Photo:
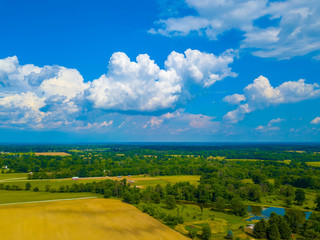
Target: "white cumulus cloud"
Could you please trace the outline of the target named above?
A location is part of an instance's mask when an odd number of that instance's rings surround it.
[[[185,36],[191,33],[195,33],[201,36],[205,36],[212,40],[217,40],[218,36],[229,30],[234,29],[240,30],[243,34],[244,39],[241,44],[242,48],[252,49],[253,54],[260,57],[273,57],[281,59],[304,55],[314,51],[320,50],[320,1],[316,0],[300,1],[302,0],[286,0],[282,1],[260,0],[253,0],[249,1],[245,0],[208,0],[204,1],[194,0],[185,0],[186,5],[195,10],[198,14],[157,20],[155,28],[148,31],[153,34],[161,34],[167,36]],[[256,23],[260,21],[264,23],[262,26]]]
[[[320,124],[320,117],[317,117],[311,121],[311,124]]]
[[[229,50],[219,56],[212,54],[205,53],[195,50],[187,49],[184,54],[173,52],[169,55],[165,63],[165,69],[161,69],[147,54],[142,54],[136,57],[136,61],[131,61],[125,53],[119,52],[113,54],[110,60],[108,73],[93,81],[87,92],[87,99],[93,103],[94,107],[108,110],[135,111],[153,111],[161,109],[173,108],[178,101],[182,93],[189,92],[185,87],[187,82],[194,84],[198,84],[203,87],[209,87],[217,81],[219,81],[229,76],[234,77],[237,75],[231,71],[229,66],[234,60],[236,54],[233,50]]]
[[[107,73],[92,81],[85,81],[79,71],[61,66],[47,66],[39,67],[32,64],[21,65],[16,56],[0,59],[0,124],[31,128],[64,128],[90,129],[111,126],[113,122],[95,122],[93,118],[106,114],[105,110],[120,111],[134,111],[143,112],[150,115],[154,111],[166,109],[174,109],[177,103],[181,103],[189,94],[190,86],[196,84],[202,87],[209,87],[216,82],[229,76],[233,77],[237,75],[231,71],[230,65],[236,56],[236,52],[229,50],[219,56],[189,49],[183,54],[172,52],[168,57],[163,70],[146,54],[137,55],[136,61],[131,61],[125,53],[121,52],[114,53],[110,59]],[[154,122],[152,126],[156,127],[158,123]]]
[[[305,83],[305,80],[292,81],[284,82],[279,86],[274,88],[270,83],[268,79],[262,76],[260,76],[251,84],[244,88],[244,92],[243,94],[246,99],[243,104],[239,105],[237,109],[229,112],[224,116],[224,119],[230,122],[235,123],[244,119],[245,114],[249,113],[258,109],[262,109],[268,107],[272,105],[277,105],[287,103],[291,103],[298,102],[309,99],[320,98],[320,87],[317,83],[311,84]],[[231,95],[226,97],[228,99],[232,99],[235,95]]]

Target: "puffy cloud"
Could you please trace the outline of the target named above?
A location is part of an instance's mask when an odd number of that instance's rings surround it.
[[[219,124],[219,123],[213,121],[215,117],[208,116],[201,114],[194,114],[186,113],[183,109],[179,109],[171,113],[169,112],[157,117],[153,116],[142,128],[148,128],[154,129],[159,128],[164,125],[166,126],[162,127],[168,129],[170,133],[176,133],[195,130],[196,131],[206,130],[207,131],[212,132],[216,130]]]
[[[320,117],[317,117],[311,121],[311,124],[320,124]]]
[[[0,59],[0,124],[13,125],[21,127],[42,128],[48,127],[51,128],[60,127],[63,125],[69,125],[74,119],[74,114],[78,111],[78,107],[73,99],[77,94],[81,94],[90,84],[84,83],[83,78],[77,70],[58,66],[50,66],[38,67],[31,64],[24,65],[20,65],[17,56]]]
[[[269,124],[279,123],[285,121],[285,119],[277,118],[278,119],[273,119],[269,121]]]
[[[143,128],[147,128],[148,126],[152,128],[157,128],[161,126],[164,120],[160,118],[154,117],[152,117],[144,126]]]
[[[277,124],[286,120],[284,119],[276,118],[278,119],[274,119],[270,120],[267,126],[262,126],[262,125],[255,128],[256,131],[261,132],[265,132],[276,131],[280,129],[278,126],[274,126],[274,124]]]
[[[305,80],[291,81],[285,82],[276,88],[272,87],[268,79],[262,76],[260,76],[251,84],[244,88],[244,92],[245,102],[236,109],[227,113],[224,117],[224,119],[230,122],[235,123],[244,119],[246,113],[249,113],[258,109],[262,109],[268,107],[272,105],[277,105],[287,103],[291,103],[298,102],[309,99],[320,98],[320,88],[318,84],[306,84]],[[228,99],[236,98],[233,95],[225,97]]]
[[[44,99],[38,97],[35,93],[29,92],[18,94],[12,94],[0,93],[0,123],[5,124],[12,125],[12,124],[20,126],[25,125],[33,124],[36,128],[41,121],[45,114],[40,111],[39,109],[44,106]]]
[[[85,81],[78,70],[66,68],[61,66],[47,66],[39,67],[31,64],[20,65],[17,56],[0,59],[0,124],[20,126],[31,128],[68,128],[88,129],[100,127],[93,118],[106,114],[105,110],[120,111],[120,112],[131,111],[143,112],[150,115],[154,111],[166,109],[174,109],[178,102],[188,96],[191,85],[197,84],[203,87],[207,87],[229,76],[237,76],[231,70],[229,66],[236,56],[236,52],[229,50],[219,56],[194,50],[188,49],[183,55],[173,51],[168,57],[163,70],[146,54],[137,55],[136,61],[131,61],[125,53],[119,52],[113,54],[109,61],[108,72],[92,82]],[[157,126],[156,122],[150,122],[153,128]]]
[[[131,62],[129,58],[123,53],[117,52],[119,53],[114,53],[110,60],[108,73],[93,81],[89,89],[87,98],[93,102],[95,108],[129,111],[127,110],[142,111],[153,111],[160,109],[173,107],[177,101],[182,87],[181,82],[181,78],[172,70],[165,71],[160,69],[148,55],[144,54],[137,57],[137,62]]]
[[[108,121],[110,122],[106,121],[99,123],[98,122],[92,123],[87,123],[87,125],[83,126],[77,126],[76,129],[79,130],[97,129],[99,129],[111,126],[113,125],[113,120]]]
[[[244,95],[236,94],[231,95],[227,96],[222,100],[230,104],[234,104],[236,105],[241,104],[239,103],[246,100],[246,99]]]
[[[59,70],[55,76],[51,78],[44,80],[41,84],[37,90],[41,92],[46,96],[60,95],[65,96],[69,99],[70,99],[77,96],[76,95],[83,92],[89,85],[88,83],[84,83],[84,80],[81,74],[75,69],[68,69],[64,67],[59,67]]]
[[[186,4],[197,12],[196,16],[173,17],[166,19],[162,19],[156,22],[157,27],[148,32],[155,34],[161,34],[167,36],[174,36],[179,35],[184,36],[194,32],[200,35],[204,35],[212,40],[216,40],[218,35],[232,29],[238,29],[243,33],[244,39],[241,44],[242,48],[248,48],[252,49],[254,55],[261,57],[289,58],[306,54],[320,49],[320,2],[316,0],[303,1],[297,0],[271,1],[272,0],[254,0],[250,1],[244,0],[223,0],[219,1],[211,0],[204,1],[190,0],[185,0]],[[258,24],[258,21],[264,21],[263,27]]]
[[[168,69],[177,71],[175,72],[184,79],[191,79],[197,83],[205,87],[209,87],[217,81],[221,80],[228,76],[235,77],[238,75],[232,72],[228,65],[233,63],[235,57],[237,53],[232,50],[228,50],[218,57],[213,54],[203,53],[197,50],[187,49],[184,54],[173,52],[169,55],[165,65]]]
[[[229,67],[236,55],[235,51],[229,50],[219,56],[202,52],[195,50],[187,49],[184,54],[173,52],[169,55],[165,63],[165,69],[160,69],[158,65],[146,54],[139,55],[136,59],[136,62],[130,60],[128,56],[124,53],[118,52],[113,54],[110,60],[108,73],[93,81],[87,92],[87,99],[93,103],[94,107],[108,110],[135,111],[153,111],[161,109],[173,108],[178,101],[182,93],[189,92],[185,87],[187,82],[199,84],[204,87],[208,87],[215,83],[229,76],[234,77],[236,76]]]

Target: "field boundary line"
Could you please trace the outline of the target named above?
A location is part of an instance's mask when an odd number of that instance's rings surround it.
[[[0,206],[13,205],[23,204],[34,203],[52,202],[61,201],[79,200],[84,199],[93,199],[98,197],[82,197],[80,198],[76,198],[60,199],[44,200],[36,201],[22,202],[8,203],[4,203],[0,204]]]

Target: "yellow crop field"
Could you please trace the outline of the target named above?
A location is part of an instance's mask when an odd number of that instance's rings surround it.
[[[16,205],[0,206],[0,223],[1,239],[12,240],[44,240],[94,240],[99,239],[118,240],[122,240],[173,239],[180,239],[182,240],[189,239],[184,236],[137,209],[133,206],[114,199],[84,199],[77,200],[50,202],[32,203]]]
[[[309,166],[316,167],[320,167],[320,162],[307,162],[305,163]]]

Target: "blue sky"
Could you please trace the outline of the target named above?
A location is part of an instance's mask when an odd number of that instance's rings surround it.
[[[318,142],[320,138],[320,92],[319,81],[320,59],[320,2],[316,0],[305,1],[293,0],[270,1],[264,0],[247,1],[241,0],[213,0],[199,1],[195,0],[81,1],[0,1],[0,142],[62,142],[199,141],[254,142],[258,141],[295,142]]]

